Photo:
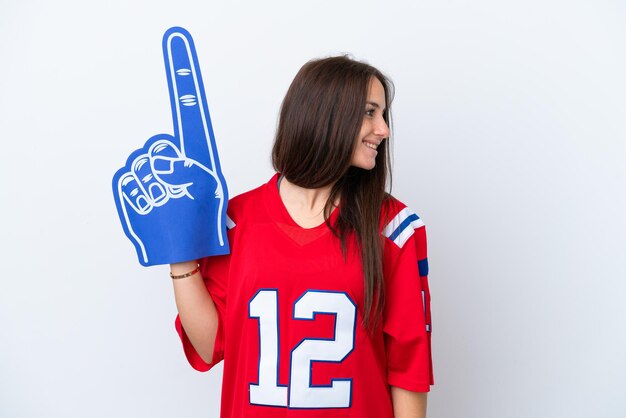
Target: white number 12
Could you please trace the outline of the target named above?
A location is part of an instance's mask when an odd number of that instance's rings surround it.
[[[258,383],[249,384],[250,404],[295,408],[348,408],[351,404],[352,379],[332,379],[330,386],[315,386],[311,384],[311,362],[342,362],[352,351],[354,347],[356,312],[356,306],[346,293],[314,290],[308,291],[294,303],[293,318],[297,320],[315,320],[315,313],[336,314],[334,339],[307,338],[301,341],[291,352],[291,361],[289,386],[278,384],[279,346],[278,303],[278,291],[274,289],[262,289],[249,301],[249,317],[259,319],[259,349],[260,353]]]

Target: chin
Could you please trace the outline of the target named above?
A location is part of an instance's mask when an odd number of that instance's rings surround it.
[[[373,169],[374,167],[375,169],[375,161],[374,161],[370,163],[357,162],[353,162],[352,165],[354,167],[362,169],[368,171]]]

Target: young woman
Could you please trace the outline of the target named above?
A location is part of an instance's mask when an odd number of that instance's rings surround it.
[[[206,371],[224,358],[221,417],[426,417],[426,395],[432,382],[430,346],[430,319],[425,230],[419,217],[385,191],[389,178],[389,154],[391,83],[374,67],[342,56],[312,61],[304,65],[294,79],[283,102],[271,159],[277,172],[265,185],[230,200],[228,212],[230,255],[170,265],[179,315],[176,324],[187,358],[195,370]]]

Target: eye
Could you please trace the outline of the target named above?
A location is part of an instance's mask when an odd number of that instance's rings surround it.
[[[365,113],[368,117],[373,117],[375,112],[375,109],[367,109]]]

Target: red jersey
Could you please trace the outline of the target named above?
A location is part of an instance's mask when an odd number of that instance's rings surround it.
[[[384,206],[381,233],[385,236],[384,253],[385,306],[382,319],[373,331],[366,330],[362,323],[364,308],[364,281],[360,258],[354,237],[349,238],[346,258],[342,253],[339,241],[325,224],[309,229],[302,228],[293,221],[280,199],[276,174],[267,184],[231,199],[228,210],[230,255],[210,257],[200,261],[202,275],[217,308],[219,321],[212,364],[207,364],[201,359],[187,338],[177,317],[176,324],[188,360],[196,370],[205,371],[224,359],[221,417],[251,417],[358,417],[393,418],[389,385],[420,392],[428,391],[433,381],[430,348],[430,318],[425,229],[420,217],[394,198]],[[329,221],[334,222],[340,209],[335,209]]]

